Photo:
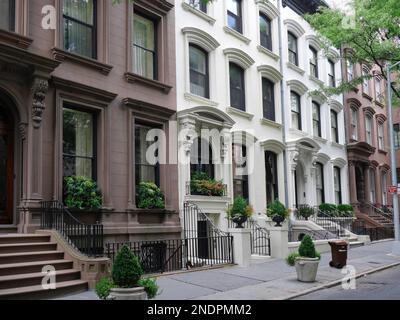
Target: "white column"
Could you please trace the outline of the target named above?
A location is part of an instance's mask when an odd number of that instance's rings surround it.
[[[286,220],[282,225],[282,227],[275,227],[273,223],[268,229],[270,233],[271,252],[270,253],[271,257],[276,258],[283,259],[287,257],[288,253],[288,223]]]
[[[250,265],[251,253],[251,233],[250,229],[229,229],[228,231],[233,237],[233,253],[234,263],[241,267],[247,267]]]

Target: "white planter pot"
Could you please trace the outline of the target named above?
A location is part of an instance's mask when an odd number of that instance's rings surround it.
[[[319,258],[308,258],[300,257],[296,259],[295,264],[298,280],[302,282],[315,282],[318,269],[319,262]]]
[[[133,288],[115,288],[111,289],[110,295],[110,299],[113,300],[147,300],[147,294],[144,288],[142,287],[137,287]]]

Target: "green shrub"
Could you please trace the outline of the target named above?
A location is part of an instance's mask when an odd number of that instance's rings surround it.
[[[102,199],[100,191],[98,189],[96,182],[88,178],[81,176],[70,176],[64,178],[64,203],[68,208],[81,209],[99,209],[102,205]]]
[[[298,253],[299,253],[300,257],[312,258],[316,258],[318,257],[318,253],[316,251],[315,246],[312,239],[309,235],[305,235],[302,240],[300,245]]]
[[[197,171],[192,174],[191,178],[190,185],[191,194],[195,195],[216,196],[224,196],[225,187],[222,181],[217,181],[209,177],[207,173],[198,171]]]
[[[307,219],[311,216],[314,215],[314,208],[308,205],[301,205],[299,209],[298,210],[298,215],[306,219]]]
[[[138,285],[145,288],[146,294],[147,292],[148,299],[152,299],[156,297],[159,293],[159,287],[156,282],[156,279],[148,278],[144,279],[140,279],[138,282]]]
[[[299,257],[299,253],[297,252],[292,252],[294,253],[290,253],[286,258],[286,263],[290,266],[294,266],[295,264],[296,259]]]
[[[106,277],[104,278],[103,278],[96,284],[95,291],[98,297],[103,300],[106,300],[110,293],[112,288],[116,287],[115,286],[111,278],[107,277]]]
[[[319,206],[319,210],[325,214],[331,216],[335,216],[335,215],[337,211],[337,205],[335,204],[324,203]]]
[[[232,218],[235,217],[243,217],[241,216],[250,217],[253,213],[253,208],[248,204],[247,200],[240,196],[235,198],[233,205],[228,209],[228,217]]]
[[[282,204],[279,200],[275,200],[275,201],[268,205],[267,208],[267,216],[271,218],[272,218],[277,215],[280,216],[281,216],[286,219],[289,215],[290,210],[286,208],[284,204]]]
[[[140,182],[138,189],[138,208],[145,209],[165,209],[165,200],[164,195],[158,187],[154,183],[150,182]]]
[[[352,206],[348,204],[340,204],[342,205],[338,205],[337,208],[339,215],[343,217],[353,217],[354,215],[354,210]]]
[[[117,254],[113,265],[112,274],[112,279],[115,285],[120,288],[131,288],[136,286],[143,273],[138,257],[132,253],[128,246],[123,245]]]

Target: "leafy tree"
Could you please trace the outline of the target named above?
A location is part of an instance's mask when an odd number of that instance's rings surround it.
[[[340,9],[320,7],[316,14],[308,14],[304,17],[316,31],[324,45],[326,55],[328,53],[327,48],[332,45],[337,48],[351,48],[351,55],[343,58],[349,59],[353,63],[367,63],[371,65],[377,65],[379,68],[379,75],[386,80],[388,80],[386,68],[387,61],[392,65],[400,61],[400,8],[398,0],[349,0],[348,4],[355,13],[355,16],[347,16]],[[373,77],[371,75],[367,76],[359,75],[349,82],[344,81],[336,88],[332,88],[322,87],[317,91],[326,97],[350,91],[356,86],[362,83],[364,79]],[[399,104],[400,99],[400,83],[392,83],[393,96],[394,98],[393,105]],[[392,69],[393,73],[398,73],[400,69],[400,65]]]

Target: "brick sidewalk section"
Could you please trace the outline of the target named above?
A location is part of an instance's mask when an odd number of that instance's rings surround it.
[[[340,270],[329,267],[330,253],[322,255],[316,283],[302,283],[297,280],[295,269],[286,265],[283,260],[273,259],[254,259],[250,267],[242,268],[236,266],[193,272],[189,272],[160,276],[158,282],[162,292],[156,299],[161,300],[184,300],[189,299],[214,300],[261,300],[286,299],[333,284],[336,280],[340,283],[344,276]],[[370,272],[396,264],[400,264],[400,257],[389,256],[393,241],[384,241],[352,249],[348,252],[348,265],[355,266],[357,275]],[[84,300],[98,299],[93,291],[81,294],[67,297],[61,299]]]

